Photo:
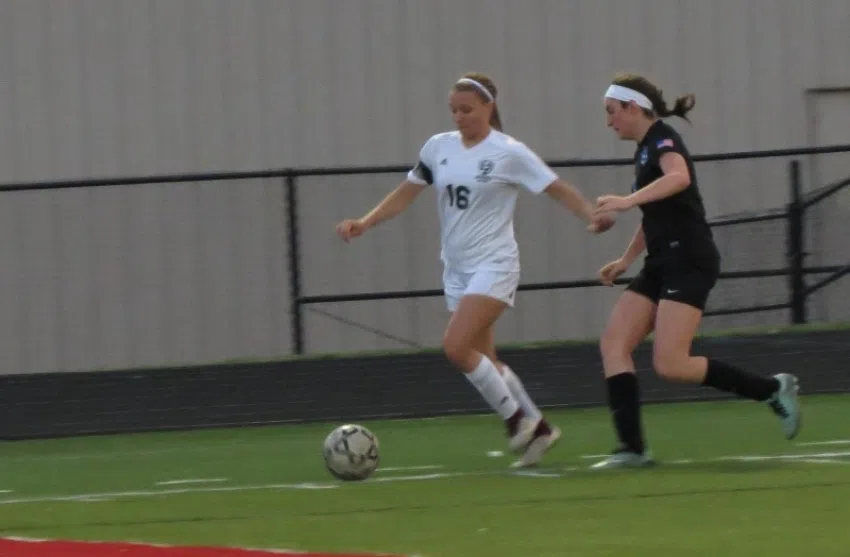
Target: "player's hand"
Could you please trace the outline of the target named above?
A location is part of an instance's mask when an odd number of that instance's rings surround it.
[[[358,219],[346,219],[337,225],[336,230],[337,234],[347,243],[352,239],[361,236],[368,228],[362,220]]]
[[[600,281],[607,286],[613,286],[615,280],[623,274],[628,269],[629,265],[621,259],[618,259],[607,264],[599,270]]]
[[[608,195],[606,196],[597,197],[596,208],[593,215],[598,215],[607,212],[620,212],[629,210],[634,206],[628,197]]]
[[[606,214],[600,214],[594,216],[587,227],[588,231],[597,234],[602,233],[613,227],[616,221],[613,216]]]

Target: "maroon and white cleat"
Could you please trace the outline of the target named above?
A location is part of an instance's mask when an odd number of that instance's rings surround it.
[[[542,420],[534,420],[526,417],[522,411],[518,410],[515,414],[506,420],[506,425],[508,429],[509,443],[509,449],[511,452],[518,453],[526,449],[534,438],[535,434]]]
[[[553,427],[545,420],[541,420],[535,430],[534,435],[521,458],[511,464],[511,468],[524,468],[536,466],[542,458],[557,442],[561,436],[561,430],[557,427]]]

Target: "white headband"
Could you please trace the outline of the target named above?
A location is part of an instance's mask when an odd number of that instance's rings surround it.
[[[633,89],[618,85],[612,83],[607,90],[604,96],[606,98],[610,98],[626,102],[634,101],[639,106],[648,110],[653,110],[653,106],[652,103],[647,96]]]
[[[484,85],[477,81],[473,79],[469,78],[462,78],[457,81],[457,83],[467,83],[471,84],[485,94],[489,101],[494,101],[494,98],[492,94]]]

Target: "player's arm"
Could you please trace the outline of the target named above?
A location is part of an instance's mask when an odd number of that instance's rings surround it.
[[[626,198],[631,206],[638,206],[670,197],[686,189],[691,184],[691,177],[684,157],[679,153],[672,151],[667,151],[662,154],[659,160],[659,165],[664,175],[652,183],[632,194]]]
[[[391,219],[398,215],[408,208],[419,194],[428,186],[424,183],[416,183],[409,180],[405,180],[397,187],[385,197],[368,213],[359,219],[360,224],[366,229],[373,228],[381,223]]]
[[[367,214],[357,221],[365,231],[393,218],[408,208],[419,194],[427,187],[433,183],[433,164],[436,154],[436,136],[432,136],[422,147],[418,161],[408,173],[406,179]]]
[[[558,177],[551,183],[544,190],[548,196],[565,207],[578,217],[589,223],[593,222],[593,216],[594,208],[587,199],[585,199],[578,189]]]
[[[548,196],[569,210],[578,217],[588,223],[588,230],[597,233],[603,232],[614,225],[614,220],[608,215],[597,215],[592,204],[583,196],[579,190],[559,177],[539,156],[522,143],[516,143],[514,151],[513,182],[524,186],[529,191],[538,194],[545,191]]]
[[[433,183],[432,162],[435,152],[435,136],[426,142],[420,151],[420,157],[418,163],[409,171],[405,180],[377,204],[369,213],[358,219],[346,219],[337,225],[337,232],[344,241],[348,242],[352,239],[358,237],[368,230],[380,224],[397,216],[409,207],[420,193],[429,185]]]
[[[594,221],[594,207],[584,197],[578,189],[561,178],[534,152],[523,143],[515,143],[513,151],[512,179],[515,183],[520,184],[535,195],[545,191],[548,196],[569,210],[578,217],[589,223]]]
[[[644,250],[646,246],[645,241],[645,236],[643,230],[642,225],[638,225],[638,228],[620,260],[628,266],[630,266]]]

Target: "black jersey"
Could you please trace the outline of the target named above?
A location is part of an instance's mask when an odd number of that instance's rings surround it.
[[[649,259],[661,258],[671,251],[687,254],[689,258],[704,259],[716,259],[717,253],[711,230],[706,220],[704,207],[698,188],[696,173],[690,155],[679,134],[662,120],[658,120],[649,129],[637,148],[634,159],[635,169],[635,179],[631,191],[637,191],[647,186],[663,176],[659,160],[664,153],[673,152],[680,154],[685,160],[690,174],[691,183],[688,187],[672,196],[640,206],[643,215],[642,224]]]

